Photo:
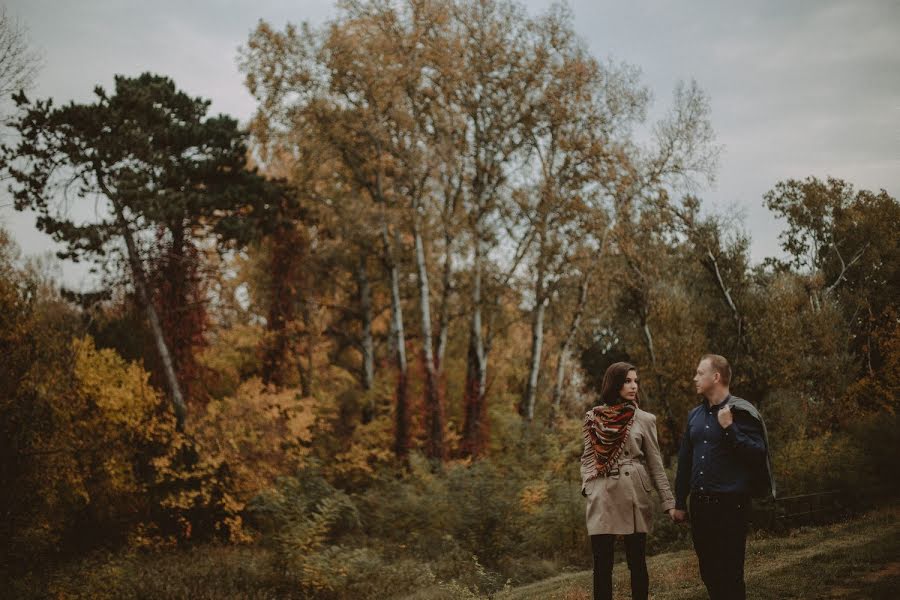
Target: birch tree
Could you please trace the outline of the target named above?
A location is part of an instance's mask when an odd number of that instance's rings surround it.
[[[608,221],[606,199],[616,183],[621,145],[627,142],[630,129],[641,116],[647,99],[646,92],[637,82],[635,70],[626,65],[600,64],[590,56],[575,35],[570,16],[564,10],[548,14],[539,24],[541,47],[550,57],[530,134],[532,159],[536,176],[529,193],[520,194],[520,208],[534,237],[528,262],[532,303],[530,314],[531,342],[528,377],[518,412],[527,420],[533,420],[541,367],[546,311],[557,296],[557,287],[575,267],[573,258],[589,249],[599,254],[605,247],[605,232],[595,227],[598,221]],[[587,285],[588,273],[583,273],[579,287]]]

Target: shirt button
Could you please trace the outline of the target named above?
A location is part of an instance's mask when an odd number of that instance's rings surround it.
[[[702,471],[700,471],[700,474],[702,475],[705,473]]]
[[[709,428],[709,425],[705,425],[705,428]]]
[[[700,459],[705,459],[705,455],[700,457],[702,458]]]
[[[704,443],[708,443],[708,440],[704,440]]]

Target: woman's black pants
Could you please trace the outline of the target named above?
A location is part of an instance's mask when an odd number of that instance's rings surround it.
[[[593,561],[593,600],[612,600],[612,584],[613,554],[615,535],[609,534],[590,535]],[[646,600],[648,596],[649,582],[649,577],[646,564],[646,533],[636,533],[624,535],[626,559],[631,577],[631,596],[633,600]]]

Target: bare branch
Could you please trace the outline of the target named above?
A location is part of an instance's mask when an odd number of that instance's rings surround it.
[[[870,242],[867,242],[863,248],[858,251],[850,261],[849,263],[846,263],[837,247],[837,243],[832,244],[832,248],[838,257],[841,263],[841,271],[835,280],[824,292],[825,295],[831,294],[844,279],[845,281],[845,275],[848,269],[854,265],[863,255],[869,246]]]
[[[8,14],[6,8],[2,7],[0,11],[0,94],[5,102],[11,95],[21,90],[29,88],[40,66],[41,61],[39,54],[29,49],[27,41],[27,30],[17,21]]]

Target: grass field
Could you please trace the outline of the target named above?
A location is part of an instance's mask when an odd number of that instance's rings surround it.
[[[748,598],[760,599],[819,598],[850,598],[871,600],[900,598],[900,511],[896,507],[873,512],[853,520],[832,525],[797,529],[783,535],[774,535],[761,532],[754,534],[748,542],[746,569]],[[651,597],[655,600],[677,600],[702,599],[707,597],[699,575],[696,558],[692,551],[679,551],[648,558],[648,566],[651,576]],[[591,575],[590,570],[563,575],[499,593],[493,597],[498,600],[589,600],[591,596]],[[623,562],[617,562],[614,573],[615,599],[630,599],[627,568]]]
[[[192,549],[154,554],[93,555],[53,569],[40,569],[0,587],[0,598],[78,600],[281,600],[311,596],[298,594],[272,573],[266,553],[261,548],[203,546]],[[881,508],[841,523],[796,529],[779,534],[758,531],[749,538],[746,565],[749,599],[843,599],[890,600],[900,598],[900,507]],[[410,600],[591,600],[591,571],[567,572],[529,584],[505,589],[490,595],[452,581],[436,581],[403,599]],[[652,600],[682,600],[706,598],[692,550],[680,550],[648,558]],[[614,574],[615,599],[630,599],[627,569],[623,561],[616,564]],[[341,598],[377,597],[386,600],[395,597],[383,583],[380,594],[347,592]]]

